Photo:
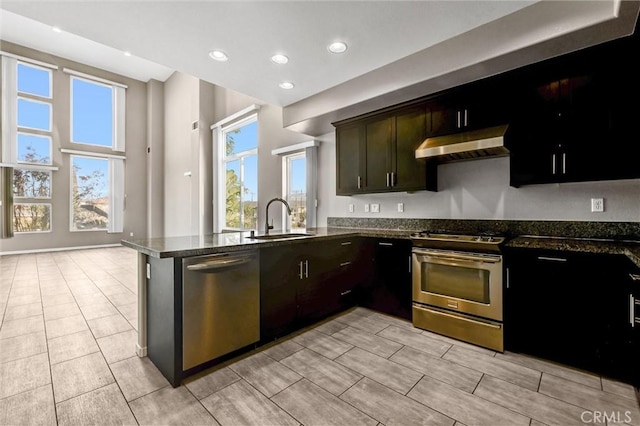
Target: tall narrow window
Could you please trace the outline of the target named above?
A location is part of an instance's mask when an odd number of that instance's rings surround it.
[[[13,207],[13,227],[15,233],[51,232],[51,200],[52,174],[51,169],[52,157],[52,70],[16,60],[15,66],[16,74],[16,114],[14,144],[9,151],[15,165],[13,177],[13,195],[15,201]]]
[[[306,171],[307,165],[305,151],[284,157],[283,166],[285,168],[284,175],[284,195],[292,211],[291,215],[285,214],[286,228],[293,230],[301,230],[306,228],[307,206],[307,192]]]
[[[283,208],[282,222],[285,229],[301,231],[305,229],[316,227],[317,199],[317,151],[319,144],[317,140],[309,141],[273,149],[271,154],[282,156],[282,190],[283,196],[291,207],[291,215]]]
[[[72,204],[71,231],[107,230],[109,223],[110,199],[109,159],[97,158],[71,155],[71,182]]]
[[[219,178],[223,186],[218,188],[219,198],[219,230],[226,229],[257,229],[258,173],[257,149],[258,145],[257,132],[257,118],[255,115],[222,129],[219,134],[221,146],[219,152],[221,156],[221,164]]]

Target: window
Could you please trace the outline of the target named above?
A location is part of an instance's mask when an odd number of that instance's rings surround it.
[[[109,159],[79,156],[71,155],[71,192],[72,196],[71,215],[71,231],[107,230],[109,223],[110,200],[109,169]]]
[[[218,223],[217,230],[228,229],[257,229],[258,179],[257,134],[258,124],[256,115],[251,116],[219,130],[219,156],[221,160],[219,164],[219,182],[223,185],[218,187]]]
[[[64,72],[70,74],[71,122],[71,142],[83,146],[81,150],[60,149],[62,153],[70,154],[71,171],[70,231],[105,231],[113,233],[123,232],[124,228],[125,189],[124,166],[125,157],[121,155],[107,154],[96,148],[108,148],[114,151],[125,151],[125,102],[126,86],[65,68]]]
[[[316,226],[317,200],[317,153],[319,142],[313,140],[279,148],[272,150],[272,154],[282,156],[282,188],[283,198],[286,199],[291,208],[290,216],[283,205],[282,216],[282,221],[284,228],[299,231]]]
[[[109,147],[113,147],[113,87],[103,84],[75,77],[71,77],[72,120],[71,133],[72,142],[77,143]]]
[[[306,181],[306,156],[304,152],[290,155],[284,157],[283,162],[284,177],[283,181],[284,197],[288,202],[292,212],[291,215],[285,214],[285,220],[284,222],[286,229],[299,230],[306,228],[306,212],[307,208],[306,195],[307,186]]]
[[[51,204],[14,203],[14,232],[19,233],[48,232],[51,231]]]
[[[15,201],[13,208],[13,227],[15,233],[51,232],[51,203],[42,203],[42,200],[51,200],[52,176],[52,159],[52,70],[15,60],[7,62],[15,74],[15,91],[11,91],[9,97],[15,94],[15,121],[11,126],[15,131],[10,132],[10,147],[4,147],[9,161],[15,165],[13,176],[13,194]]]

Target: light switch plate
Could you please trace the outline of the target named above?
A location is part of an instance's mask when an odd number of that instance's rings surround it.
[[[364,212],[367,213],[369,212],[369,204],[364,204]]]
[[[349,204],[348,207],[348,211],[351,213],[355,212],[354,211],[354,204]]]
[[[398,203],[397,206],[397,211],[400,212],[404,212],[404,204],[402,203]]]
[[[380,211],[380,205],[376,203],[377,204],[371,204],[371,212],[374,213],[379,213]]]

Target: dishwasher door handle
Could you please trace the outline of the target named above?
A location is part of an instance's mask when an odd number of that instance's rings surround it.
[[[251,257],[239,257],[235,258],[228,258],[190,265],[187,266],[187,270],[195,272],[203,272],[203,273],[239,266],[247,263],[251,261]]]

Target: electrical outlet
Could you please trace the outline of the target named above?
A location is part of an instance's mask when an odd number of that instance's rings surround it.
[[[369,212],[369,204],[364,204],[364,212],[367,213]]]
[[[380,211],[380,205],[376,203],[377,204],[371,204],[371,212],[374,213],[379,213]]]
[[[348,207],[348,211],[351,213],[355,212],[354,211],[354,204],[349,204]]]
[[[592,198],[591,201],[591,212],[604,212],[604,199],[602,198]]]
[[[400,212],[404,212],[404,204],[402,203],[398,203],[397,206],[397,211]]]
[[[134,235],[134,233],[132,232],[130,232],[130,237],[133,237]]]

